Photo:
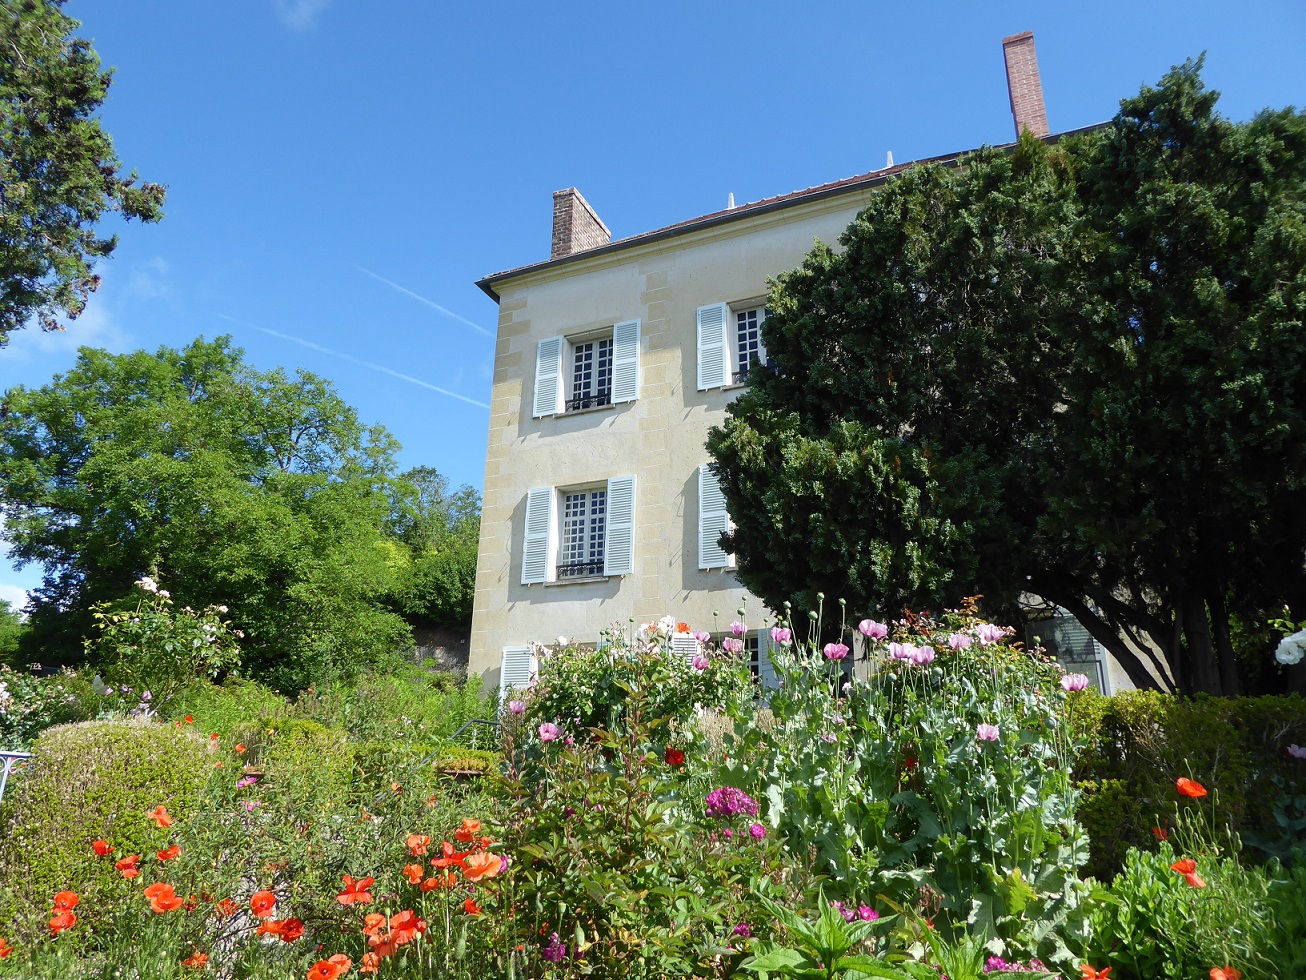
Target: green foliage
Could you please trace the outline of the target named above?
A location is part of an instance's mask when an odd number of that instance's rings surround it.
[[[136,174],[123,175],[111,139],[95,116],[107,95],[113,72],[104,70],[89,41],[73,36],[80,23],[61,13],[62,0],[4,0],[0,7],[0,183],[5,201],[0,209],[0,347],[34,315],[44,330],[59,329],[58,317],[76,318],[100,280],[92,270],[95,260],[109,256],[116,246],[116,237],[97,237],[94,227],[107,210],[152,223],[162,217],[165,188],[149,182],[136,187]]]
[[[231,742],[245,745],[243,760],[248,770],[258,773],[262,798],[275,797],[279,809],[306,817],[341,807],[350,795],[354,769],[354,752],[345,733],[306,719],[275,717],[239,724],[232,729]]]
[[[96,716],[102,701],[89,684],[67,669],[51,675],[36,675],[0,666],[0,749],[23,750],[43,731],[55,725],[88,720]]]
[[[195,730],[204,734],[217,733],[225,738],[240,723],[254,719],[274,719],[289,713],[291,706],[289,701],[280,694],[257,682],[229,675],[220,686],[205,679],[196,680],[184,687],[161,715],[172,722],[182,720],[188,715],[192,717]]]
[[[1289,744],[1306,744],[1306,702],[1298,696],[1222,699],[1183,699],[1153,691],[1123,692],[1107,699],[1088,691],[1075,697],[1076,727],[1086,746],[1074,772],[1086,794],[1079,813],[1091,840],[1087,872],[1106,882],[1120,870],[1125,851],[1131,847],[1145,848],[1154,843],[1152,827],[1167,827],[1176,806],[1175,780],[1181,776],[1192,777],[1219,796],[1222,839],[1227,847],[1231,833],[1265,854],[1286,857],[1294,845],[1306,844],[1306,825],[1292,825],[1291,801],[1306,792],[1306,766],[1286,753]]]
[[[1002,630],[977,622],[972,611],[935,622],[922,617],[896,627],[894,642],[932,650],[932,662],[917,665],[893,657],[887,640],[869,641],[869,658],[849,675],[812,645],[783,644],[772,654],[785,683],[769,696],[774,725],[758,726],[747,714],[736,719],[736,734],[726,736],[730,780],[757,795],[766,818],[796,854],[810,853],[836,894],[881,893],[932,916],[936,911],[989,941],[991,952],[1004,956],[1035,955],[1060,962],[1069,956],[1053,926],[1075,907],[1080,896],[1076,870],[1086,858],[1087,840],[1076,819],[1077,793],[1069,778],[1077,748],[1066,720],[1066,697],[1057,682],[1061,670],[1044,658],[993,640]],[[980,740],[979,725],[996,727],[996,740]]]
[[[15,666],[20,639],[25,629],[25,622],[6,600],[0,600],[0,665]]]
[[[810,922],[789,908],[761,896],[757,900],[789,936],[790,946],[766,943],[754,943],[753,954],[740,964],[741,969],[766,975],[772,974],[804,980],[820,980],[844,976],[847,972],[892,980],[912,980],[912,974],[888,965],[873,954],[856,951],[864,944],[873,948],[877,937],[887,923],[883,921],[847,921],[832,903],[826,903],[823,894],[818,898],[816,922]]]
[[[1269,883],[1267,918],[1263,952],[1266,958],[1277,966],[1280,976],[1306,976],[1306,863],[1298,861],[1289,871],[1277,867]]]
[[[100,635],[86,642],[89,659],[102,667],[105,678],[111,684],[151,694],[151,705],[156,711],[169,703],[181,690],[196,678],[214,678],[239,664],[239,648],[229,622],[222,619],[226,606],[211,606],[198,612],[188,607],[175,612],[169,592],[159,589],[153,579],[145,578],[136,583],[135,604],[96,604],[90,611]]]
[[[1306,349],[1299,328],[1306,310],[1306,114],[1285,109],[1239,125],[1219,117],[1191,63],[1124,103],[1114,121],[1097,133],[1047,144],[1026,136],[1012,152],[981,150],[956,167],[917,166],[880,188],[834,249],[821,244],[772,288],[763,333],[770,366],[756,372],[707,442],[736,527],[728,537],[744,585],[776,609],[799,588],[806,605],[820,592],[843,596],[857,609],[938,608],[979,593],[1007,615],[1027,591],[1060,604],[1093,629],[1141,687],[1154,685],[1149,665],[1119,634],[1124,627],[1152,643],[1181,690],[1239,693],[1230,617],[1259,622],[1267,611],[1306,603],[1306,402],[1286,396],[1306,380]]]
[[[403,474],[395,481],[390,531],[406,546],[411,557],[398,568],[388,604],[409,619],[454,628],[466,627],[471,619],[480,528],[480,498],[474,488],[466,485],[451,493],[447,479],[430,467],[418,467]]]
[[[112,864],[96,857],[90,844],[98,838],[114,841],[119,855],[146,854],[166,846],[171,836],[146,817],[148,812],[163,804],[180,825],[195,813],[212,764],[207,741],[170,725],[121,720],[57,726],[44,732],[33,745],[30,771],[10,783],[5,796],[3,849],[0,853],[0,920],[14,920],[25,936],[44,929],[43,916],[55,891],[74,887],[82,896],[86,916],[96,919],[109,911],[95,909],[99,892],[113,889],[119,877]]]
[[[315,680],[393,661],[394,650],[409,634],[405,622],[378,604],[392,577],[384,535],[391,505],[384,486],[393,469],[394,441],[382,427],[365,428],[328,382],[311,374],[255,370],[225,338],[172,349],[119,355],[83,348],[72,371],[40,389],[14,388],[5,396],[7,410],[0,424],[0,502],[16,560],[43,564],[45,579],[32,598],[30,641],[47,663],[76,657],[92,625],[89,609],[98,602],[119,602],[146,572],[163,578],[181,606],[228,605],[233,625],[246,634],[242,646],[249,672],[283,689],[296,690]]]

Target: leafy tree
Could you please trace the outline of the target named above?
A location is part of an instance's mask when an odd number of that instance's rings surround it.
[[[1306,185],[1306,116],[1285,109],[1239,125],[1220,117],[1191,62],[1123,104],[1114,121],[1096,134],[1048,145],[1026,137],[1011,154],[984,150],[958,168],[918,167],[884,187],[844,235],[838,253],[821,245],[773,287],[764,332],[772,368],[759,372],[708,440],[737,529],[729,538],[745,585],[777,607],[796,583],[870,609],[933,606],[980,593],[1005,614],[1028,592],[1073,611],[1143,687],[1159,672],[1188,690],[1237,693],[1240,680],[1229,637],[1231,616],[1251,620],[1306,601]]]
[[[307,372],[257,371],[225,337],[210,342],[200,338],[185,348],[116,355],[84,347],[73,370],[40,389],[13,388],[5,396],[0,432],[1,504],[16,560],[44,565],[44,583],[33,595],[30,638],[46,662],[69,659],[90,631],[90,607],[129,595],[133,582],[148,573],[160,580],[180,606],[227,605],[234,626],[244,631],[245,663],[284,688],[296,687],[318,677],[382,660],[409,634],[405,624],[376,601],[392,582],[385,535],[395,442],[382,427],[365,428],[328,382]]]
[[[62,13],[62,0],[0,0],[0,277],[0,346],[34,314],[44,330],[60,329],[58,317],[76,318],[100,280],[93,270],[94,260],[109,256],[117,245],[116,237],[98,237],[94,227],[108,209],[149,222],[161,219],[165,190],[160,184],[137,184],[136,172],[123,176],[111,139],[94,115],[106,98],[113,72],[101,70],[100,60],[88,41],[72,36],[80,24]]]
[[[474,593],[480,522],[480,495],[467,484],[451,492],[446,478],[430,467],[419,467],[402,474],[395,482],[390,529],[407,549],[399,564],[389,604],[411,621],[420,621],[458,629],[470,623]]]
[[[25,623],[9,602],[5,600],[0,600],[0,664],[8,664],[13,665],[14,657],[18,651],[21,637],[25,628]]]

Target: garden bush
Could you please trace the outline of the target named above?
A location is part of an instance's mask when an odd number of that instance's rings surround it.
[[[206,734],[216,733],[225,737],[240,723],[259,718],[274,719],[290,714],[291,703],[279,693],[255,681],[229,675],[219,686],[206,679],[197,679],[188,684],[167,706],[162,716],[165,720],[178,721],[190,715],[197,730]]]
[[[88,682],[67,668],[51,675],[34,674],[0,666],[0,749],[19,751],[26,749],[43,731],[55,725],[89,720],[95,717],[100,707],[101,699]]]
[[[10,783],[4,803],[4,835],[0,860],[0,921],[15,921],[24,933],[44,923],[39,920],[54,892],[77,885],[90,900],[118,877],[112,864],[97,860],[91,845],[97,839],[114,839],[121,854],[142,853],[165,846],[168,836],[145,815],[161,805],[181,824],[196,811],[200,795],[213,766],[209,744],[189,731],[143,721],[110,720],[51,727],[34,742],[30,770]]]
[[[1189,700],[1153,691],[1129,691],[1107,698],[1087,692],[1076,696],[1075,728],[1086,745],[1074,772],[1085,795],[1080,814],[1091,840],[1088,873],[1106,882],[1121,870],[1123,856],[1130,846],[1144,848],[1154,842],[1152,828],[1172,816],[1177,800],[1173,778],[1183,774],[1199,780],[1218,796],[1222,824],[1262,856],[1289,857],[1294,846],[1306,845],[1306,820],[1293,827],[1293,801],[1306,791],[1306,762],[1292,757],[1286,749],[1292,744],[1306,745],[1306,701],[1297,696],[1224,699],[1201,697]]]
[[[256,776],[260,789],[267,794],[275,794],[287,811],[301,814],[306,820],[342,807],[350,797],[354,778],[354,751],[345,732],[328,728],[316,722],[298,718],[272,717],[236,724],[229,740],[243,749],[239,754],[245,768]]]

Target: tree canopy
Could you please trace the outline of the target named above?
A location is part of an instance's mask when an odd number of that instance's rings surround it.
[[[868,612],[939,606],[979,593],[1009,614],[1023,595],[1038,595],[1073,612],[1143,686],[1173,679],[1181,689],[1237,693],[1243,680],[1231,643],[1231,617],[1254,621],[1306,598],[1306,115],[1288,109],[1236,124],[1221,117],[1191,62],[1123,104],[1112,122],[1095,133],[1045,144],[1027,136],[1010,152],[983,150],[954,167],[917,166],[885,186],[845,233],[837,251],[818,244],[801,267],[774,283],[763,330],[771,367],[756,374],[708,441],[736,528],[728,539],[744,584],[776,608],[798,586],[840,597]]]
[[[257,371],[225,337],[174,349],[116,355],[83,347],[74,368],[40,389],[16,387],[5,394],[0,423],[0,504],[15,560],[44,566],[44,582],[32,595],[27,639],[46,663],[70,659],[89,633],[92,604],[120,599],[146,573],[157,577],[180,605],[227,604],[234,625],[244,631],[245,663],[284,688],[387,658],[408,634],[407,624],[378,601],[392,583],[395,561],[387,526],[392,512],[395,441],[383,427],[365,427],[328,382],[307,372]]]
[[[107,210],[118,210],[124,217],[156,222],[161,217],[165,188],[153,183],[137,184],[137,173],[123,174],[110,137],[95,115],[105,99],[112,79],[88,41],[72,36],[80,24],[62,13],[62,0],[0,0],[0,347],[34,315],[45,330],[59,329],[59,317],[76,318],[100,280],[93,270],[95,260],[109,256],[118,243],[114,236],[100,237],[94,227]]]

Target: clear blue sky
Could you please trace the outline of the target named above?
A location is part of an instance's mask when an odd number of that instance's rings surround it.
[[[548,257],[552,190],[577,185],[618,238],[721,209],[731,191],[740,203],[880,168],[890,150],[898,163],[1013,138],[1000,41],[1005,35],[1034,30],[1050,125],[1055,133],[1107,120],[1124,98],[1186,58],[1207,52],[1205,80],[1222,93],[1221,112],[1234,119],[1306,100],[1306,5],[1299,0],[1056,3],[1052,2],[667,2],[662,4],[288,0],[193,3],[170,0],[69,0],[66,9],[117,75],[103,117],[125,165],[169,187],[167,218],[157,226],[128,225],[87,312],[62,335],[23,330],[0,355],[0,387],[42,385],[72,364],[79,344],[126,351],[230,333],[257,367],[304,368],[330,378],[366,422],[382,422],[401,440],[403,465],[431,464],[456,483],[482,484],[496,308],[473,284],[481,276]],[[38,581],[38,569],[0,569],[0,599]]]

